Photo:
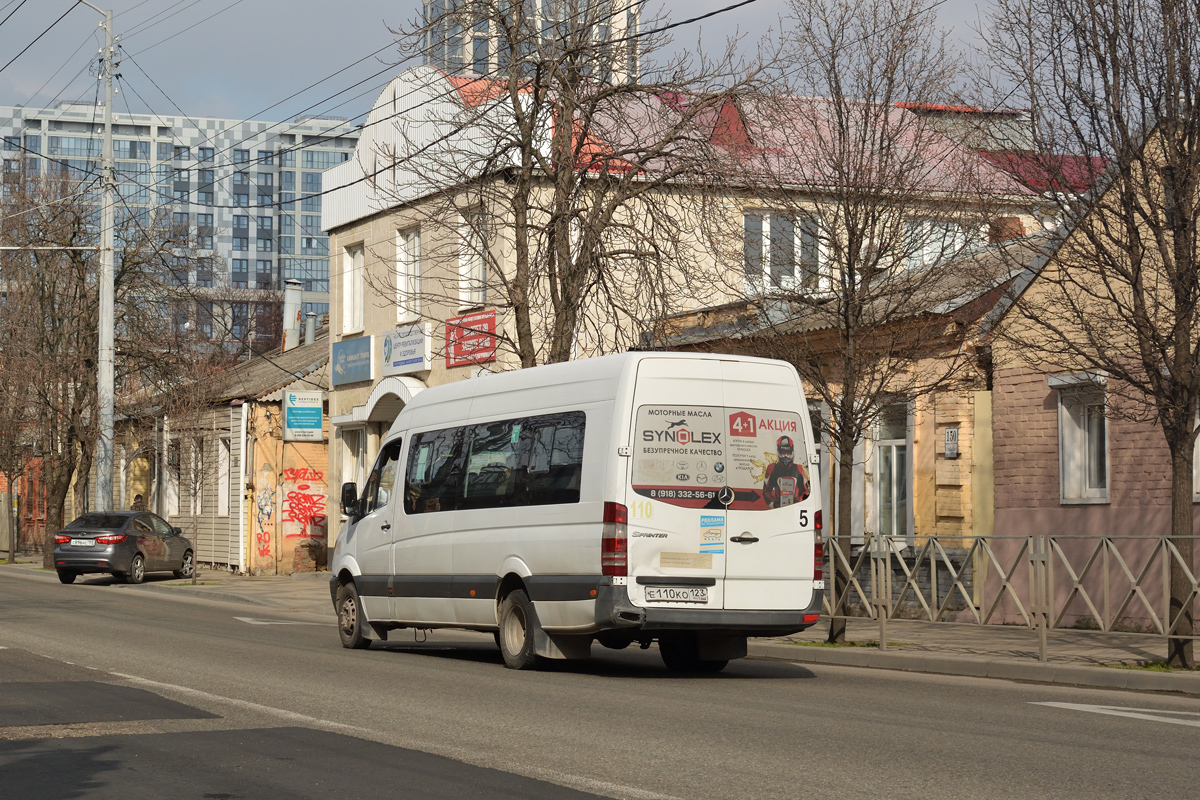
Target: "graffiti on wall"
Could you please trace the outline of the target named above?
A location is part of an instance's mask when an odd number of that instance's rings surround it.
[[[272,520],[275,512],[276,496],[275,475],[273,466],[265,462],[258,472],[258,479],[256,485],[256,516],[255,535],[257,555],[261,558],[270,558],[272,554]]]
[[[311,468],[284,469],[284,483],[282,488],[283,504],[283,537],[290,539],[325,539],[327,532],[326,486],[324,472]]]

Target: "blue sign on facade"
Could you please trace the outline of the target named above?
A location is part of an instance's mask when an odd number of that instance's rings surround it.
[[[332,362],[331,374],[333,386],[373,380],[372,348],[373,336],[365,336],[334,343],[332,349]]]
[[[284,424],[283,441],[323,441],[323,392],[319,390],[298,390],[286,389],[283,394]]]

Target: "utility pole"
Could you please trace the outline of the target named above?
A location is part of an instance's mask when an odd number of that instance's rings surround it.
[[[102,192],[98,332],[98,368],[97,383],[100,427],[95,456],[96,472],[96,511],[112,511],[114,460],[114,358],[115,294],[114,256],[115,198],[116,187],[113,148],[113,81],[115,66],[115,44],[112,9],[105,11],[84,0],[78,2],[104,15],[105,45],[102,53],[105,85],[103,150],[102,155]]]

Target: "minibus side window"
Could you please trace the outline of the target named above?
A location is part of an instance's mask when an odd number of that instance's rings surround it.
[[[477,425],[472,428],[464,482],[463,501],[459,508],[484,508],[508,506],[513,504],[521,459],[519,446],[522,427],[522,420],[508,420]]]
[[[529,420],[529,464],[524,483],[523,504],[535,505],[548,504],[575,503],[579,501],[582,472],[584,435],[586,416],[582,411],[546,416]]]
[[[421,433],[413,437],[406,472],[404,507],[407,514],[412,514],[452,510],[457,507],[462,475],[462,453],[465,428],[459,427]]]

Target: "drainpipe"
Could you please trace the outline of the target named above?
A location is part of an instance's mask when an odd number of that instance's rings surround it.
[[[246,472],[247,446],[248,404],[243,402],[240,409],[241,427],[241,434],[239,438],[239,463],[238,488],[239,504],[238,523],[240,568],[243,573],[248,573],[247,538],[246,534],[247,516],[250,512],[246,502]]]

